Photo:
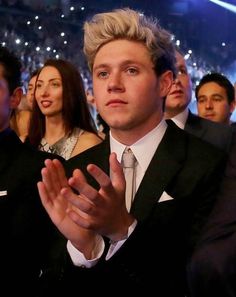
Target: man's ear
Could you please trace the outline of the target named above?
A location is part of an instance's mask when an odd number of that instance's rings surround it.
[[[173,83],[173,72],[169,70],[165,72],[160,76],[160,96],[162,97],[166,97],[169,92],[171,87]]]
[[[13,94],[11,96],[10,103],[10,107],[11,109],[15,109],[17,108],[21,101],[21,99],[23,95],[23,91],[21,87],[17,87],[13,92]]]
[[[234,112],[236,105],[236,101],[235,100],[231,102],[230,105],[230,113],[232,114]]]

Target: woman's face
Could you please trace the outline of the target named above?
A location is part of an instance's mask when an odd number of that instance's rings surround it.
[[[36,84],[35,98],[39,107],[41,111],[45,116],[49,117],[61,114],[63,105],[63,92],[62,81],[61,76],[59,72],[55,67],[51,66],[45,66],[41,71],[38,77]]]

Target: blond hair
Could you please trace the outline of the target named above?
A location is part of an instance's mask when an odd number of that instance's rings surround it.
[[[141,13],[127,8],[122,9],[116,9],[111,12],[95,14],[90,21],[86,21],[84,25],[84,52],[86,56],[90,70],[92,71],[95,57],[100,47],[109,42],[118,39],[125,39],[133,41],[137,41],[145,44],[150,54],[151,59],[154,65],[155,72],[159,75],[168,70],[175,72],[175,55],[174,46],[172,42],[172,35],[167,31],[161,27],[156,19],[146,17]]]

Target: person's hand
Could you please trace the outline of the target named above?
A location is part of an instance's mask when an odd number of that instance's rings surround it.
[[[74,222],[68,214],[68,212],[72,210],[73,206],[64,198],[61,192],[66,192],[69,186],[67,180],[64,169],[60,161],[56,159],[52,160],[45,160],[45,168],[42,169],[42,181],[37,184],[41,200],[43,205],[50,217],[52,221],[63,235],[72,242],[72,244],[76,243],[75,247],[83,253],[88,260],[96,243],[96,235],[93,231],[83,228]],[[79,213],[78,209],[75,211]]]
[[[112,179],[97,166],[93,164],[88,165],[87,170],[95,179],[99,183],[100,187],[98,191],[88,184],[82,172],[78,169],[74,170],[73,175],[68,182],[71,187],[81,194],[77,195],[70,187],[64,187],[61,192],[61,193],[73,207],[68,208],[67,213],[72,221],[81,227],[91,230],[109,238],[114,241],[120,240],[126,237],[129,227],[135,219],[127,212],[125,201],[125,180],[122,168],[116,157],[116,153],[112,153],[109,158]]]

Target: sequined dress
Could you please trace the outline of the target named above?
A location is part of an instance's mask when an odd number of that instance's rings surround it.
[[[46,138],[42,138],[42,139],[39,146],[39,150],[47,152],[56,154],[61,156],[66,160],[68,160],[70,158],[74,148],[80,136],[84,131],[82,129],[76,128],[70,134],[65,136],[52,145],[49,145],[45,139]]]

